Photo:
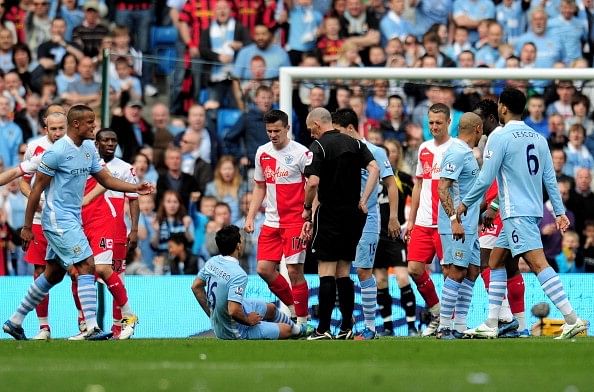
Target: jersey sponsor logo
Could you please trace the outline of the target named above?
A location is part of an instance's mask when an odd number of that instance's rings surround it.
[[[73,156],[67,156],[66,159],[67,161],[73,159]]]
[[[270,179],[281,178],[289,177],[289,171],[285,169],[280,168],[276,168],[274,171],[271,167],[267,166],[264,171],[264,175],[266,179]]]
[[[423,165],[423,173],[424,175],[439,174],[441,171],[440,167],[436,164],[435,163],[432,167],[428,162],[424,162]]]
[[[90,172],[90,168],[86,167],[82,168],[74,169],[73,168],[70,172],[71,175],[88,175]]]
[[[448,163],[447,165],[446,163],[445,170],[446,172],[451,173],[455,172],[456,168],[456,165],[452,163]]]

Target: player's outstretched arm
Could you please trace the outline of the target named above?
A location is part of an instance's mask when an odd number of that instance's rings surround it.
[[[154,189],[153,185],[147,182],[140,184],[134,184],[119,180],[115,178],[111,175],[107,169],[103,168],[103,169],[93,175],[102,186],[109,189],[121,192],[144,194],[148,194],[153,193]]]
[[[38,171],[35,183],[29,195],[25,213],[25,220],[21,230],[21,237],[23,241],[22,249],[26,250],[31,240],[33,240],[32,225],[34,214],[38,207],[42,193],[49,184],[50,184],[52,177]]]
[[[107,190],[106,188],[99,184],[97,184],[92,190],[85,195],[84,195],[83,199],[82,206],[86,206],[96,198],[104,194]]]
[[[263,182],[255,182],[251,202],[248,213],[246,217],[244,229],[247,233],[254,233],[254,220],[257,212],[261,207],[265,197],[266,193],[266,184]]]
[[[383,182],[387,189],[390,210],[388,227],[389,235],[393,238],[397,238],[400,234],[401,229],[400,224],[398,220],[398,188],[396,184],[396,180],[394,175],[392,175],[387,177],[383,178]]]
[[[206,294],[205,289],[206,285],[205,281],[198,277],[194,281],[191,287],[193,293],[197,301],[203,310],[206,314],[206,315],[210,317],[210,310],[208,306]]]
[[[228,303],[228,313],[233,319],[241,324],[249,326],[253,326],[258,324],[262,319],[262,318],[258,313],[254,312],[250,313],[246,315],[241,304],[241,303],[229,300]]]
[[[361,197],[359,204],[359,208],[365,213],[367,213],[367,203],[369,198],[372,193],[376,191],[379,178],[379,168],[376,161],[372,159],[368,164],[366,168],[368,172],[368,177],[365,188]]]
[[[18,178],[23,175],[23,171],[21,170],[19,166],[12,168],[0,173],[0,185],[4,185]]]

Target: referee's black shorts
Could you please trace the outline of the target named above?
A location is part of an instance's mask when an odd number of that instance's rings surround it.
[[[337,261],[342,260],[351,261],[355,260],[356,248],[361,236],[367,215],[363,213],[357,208],[334,208],[324,205],[320,205],[316,211],[314,222],[314,230],[312,243],[311,247],[313,256],[319,261]]]
[[[403,267],[407,267],[406,252],[406,246],[403,240],[399,238],[394,239],[380,235],[375,257],[374,268],[378,268]]]

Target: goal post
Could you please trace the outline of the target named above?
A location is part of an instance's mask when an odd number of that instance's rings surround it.
[[[594,80],[594,68],[588,68],[409,68],[369,67],[281,67],[279,79],[280,95],[280,109],[289,115],[289,123],[292,123],[292,104],[293,82],[303,80],[332,80],[343,79],[347,80],[380,79],[411,81],[457,80],[461,79],[478,80]]]

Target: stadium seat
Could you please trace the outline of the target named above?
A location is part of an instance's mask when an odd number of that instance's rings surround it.
[[[160,57],[159,61],[157,61],[157,72],[163,75],[168,75],[172,73],[175,68],[177,55],[176,43],[178,38],[178,30],[173,26],[152,26],[150,34],[150,46],[154,55]]]
[[[225,144],[224,139],[225,136],[230,129],[238,120],[242,113],[240,109],[231,109],[225,108],[223,109],[218,109],[217,114],[217,138],[220,144],[221,148],[223,154],[234,154],[238,150],[239,146],[229,146]]]

